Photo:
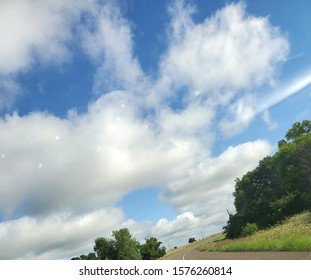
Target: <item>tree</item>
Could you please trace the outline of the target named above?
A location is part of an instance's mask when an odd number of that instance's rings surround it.
[[[291,127],[286,134],[286,141],[281,139],[278,143],[278,151],[272,156],[268,156],[262,159],[254,170],[247,172],[241,179],[237,178],[236,181],[234,196],[234,203],[236,210],[235,214],[229,213],[229,219],[227,223],[223,228],[227,238],[236,238],[248,232],[250,225],[255,224],[259,229],[265,228],[285,219],[287,217],[305,210],[311,210],[311,121],[305,120],[306,121],[296,123]]]
[[[98,260],[98,259],[95,253],[90,253],[87,255],[80,255],[80,257],[74,257],[70,260]]]
[[[95,241],[94,251],[96,252],[98,259],[103,260],[109,259],[112,260],[116,260],[117,258],[117,253],[115,243],[115,241],[113,240],[102,237],[98,237]]]
[[[100,237],[96,238],[95,243],[94,249],[95,253],[93,252],[86,255],[81,255],[78,257],[73,257],[72,260],[137,260],[141,259],[139,250],[140,246],[139,242],[134,239],[131,235],[127,228],[123,228],[112,233],[114,239],[109,239],[104,237]]]
[[[192,237],[190,239],[189,237],[188,243],[192,243],[196,241],[196,239]]]
[[[300,122],[295,122],[291,129],[288,130],[285,136],[285,137],[287,140],[288,141],[293,141],[297,139],[300,136],[304,134],[310,134],[311,132],[311,121],[309,120],[305,120],[300,123]]]
[[[141,258],[144,260],[153,260],[158,259],[163,256],[164,256],[166,252],[166,248],[163,246],[164,247],[160,247],[162,243],[163,242],[158,241],[158,239],[154,237],[152,237],[148,239],[145,239],[145,244],[142,244],[140,247]]]
[[[114,240],[101,237],[97,238],[95,241],[94,251],[96,252],[99,259],[104,260],[106,259],[111,260],[137,260],[141,259],[140,252],[139,250],[140,246],[139,242],[134,238],[132,236],[127,228],[123,228],[112,233]]]
[[[122,228],[122,229],[115,231],[114,230],[112,235],[113,235],[115,239],[114,246],[115,246],[116,254],[116,259],[119,260],[137,260],[141,259],[140,253],[139,248],[140,250],[140,245],[138,241],[134,238],[132,236],[127,228]]]

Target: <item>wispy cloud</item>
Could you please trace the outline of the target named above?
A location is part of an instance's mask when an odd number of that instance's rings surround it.
[[[270,130],[275,130],[273,129],[277,128],[278,124],[272,120],[268,110],[267,110],[263,112],[262,117],[264,121],[268,126]]]
[[[133,53],[134,49],[132,38],[133,37],[129,22],[122,17],[119,7],[108,1],[108,3],[93,9],[89,16],[92,20],[88,21],[87,25],[81,26],[82,38],[82,43],[86,51],[97,65],[99,67],[96,74],[94,86],[95,93],[100,94],[118,89],[130,89],[139,85],[142,81],[144,76],[139,64]]]
[[[195,7],[184,5],[184,1],[176,1],[171,10],[172,16],[171,29],[169,35],[169,47],[161,62],[162,78],[167,80],[175,86],[189,86],[192,92],[200,92],[204,96],[210,96],[214,93],[217,97],[230,92],[238,93],[242,90],[248,90],[273,81],[277,67],[281,63],[285,61],[289,51],[289,44],[278,28],[272,26],[266,18],[255,17],[247,13],[245,5],[241,3],[228,5],[200,24],[195,24],[192,20],[191,16],[194,11]]]
[[[18,83],[17,75],[31,70],[36,64],[43,65],[60,65],[71,60],[71,52],[69,49],[69,43],[72,42],[73,36],[74,25],[79,22],[81,13],[87,10],[93,5],[94,1],[74,1],[70,0],[66,1],[54,1],[50,0],[38,1],[26,0],[22,1],[16,0],[5,0],[0,2],[0,35],[1,39],[0,48],[0,110],[13,104],[18,96],[15,91],[8,89],[7,82],[9,80],[18,87],[22,88]]]

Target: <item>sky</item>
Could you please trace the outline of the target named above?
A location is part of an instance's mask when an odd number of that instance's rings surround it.
[[[152,236],[158,238],[167,249],[186,244],[191,236],[198,239],[221,231],[228,218],[227,211],[234,212],[233,197],[235,179],[256,167],[261,158],[276,152],[278,142],[295,122],[311,118],[311,34],[307,31],[311,23],[311,1],[257,0],[234,1],[212,0],[170,0],[106,0],[0,0],[0,259],[66,259],[93,251],[94,239],[100,236],[110,238],[112,231],[127,227],[135,238],[141,242]]]

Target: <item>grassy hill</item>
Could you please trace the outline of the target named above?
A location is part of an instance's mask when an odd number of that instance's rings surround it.
[[[172,255],[176,254],[183,251],[192,249],[196,248],[200,248],[209,243],[224,239],[224,234],[222,233],[217,233],[219,234],[214,234],[210,236],[203,238],[205,239],[198,240],[192,243],[182,246],[181,246],[176,249],[174,249],[167,251],[165,256],[159,259],[167,259]]]
[[[243,251],[311,251],[311,212],[304,212],[304,213],[296,215],[288,219],[281,224],[277,225],[266,230],[259,231],[251,236],[232,240],[228,240],[224,239],[206,243],[199,246],[199,249],[203,251],[220,251],[224,252]]]

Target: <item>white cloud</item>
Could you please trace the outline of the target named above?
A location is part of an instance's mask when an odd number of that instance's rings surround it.
[[[255,95],[247,94],[241,97],[236,101],[229,106],[226,113],[226,117],[220,122],[220,129],[225,136],[232,136],[244,130],[251,121],[256,117],[258,103],[257,105],[255,101],[256,99]]]
[[[176,85],[187,85],[194,91],[198,90],[205,94],[218,93],[228,90],[237,90],[253,88],[273,81],[277,65],[286,59],[289,47],[287,40],[283,37],[278,28],[271,26],[267,18],[251,16],[247,14],[243,3],[231,4],[216,12],[213,16],[198,24],[194,23],[191,17],[195,7],[183,5],[184,1],[176,1],[175,5],[171,8],[172,18],[169,47],[162,61],[161,66],[163,77],[169,77],[170,81]]]
[[[91,251],[94,245],[95,238],[107,235],[111,233],[111,228],[116,226],[123,220],[123,214],[121,210],[113,208],[109,209],[107,208],[94,211],[87,214],[73,217],[69,214],[55,215],[50,215],[40,219],[25,216],[16,220],[9,221],[0,223],[0,242],[1,246],[0,259],[58,259],[74,257],[82,253],[87,253]]]
[[[278,127],[278,124],[272,120],[268,110],[266,110],[265,112],[264,110],[262,117],[264,121],[268,126],[270,130],[273,130]]]
[[[273,148],[267,141],[261,140],[245,143],[234,147],[230,147],[219,156],[213,158],[209,157],[195,167],[189,170],[177,179],[169,182],[161,195],[163,200],[173,205],[180,214],[173,220],[162,219],[155,223],[147,222],[138,223],[134,221],[128,221],[122,225],[128,227],[142,242],[146,237],[155,236],[168,248],[182,245],[188,242],[188,237],[194,237],[198,239],[211,234],[221,231],[228,218],[227,210],[234,213],[233,198],[232,194],[234,191],[235,179],[242,176],[248,171],[253,169],[263,157],[271,153]]]
[[[100,66],[97,71],[95,79],[94,90],[97,94],[101,94],[113,90],[126,88],[127,90],[132,89],[135,84],[137,90],[138,83],[142,81],[144,77],[138,61],[133,55],[134,47],[132,39],[133,36],[130,28],[130,24],[121,16],[119,7],[109,2],[104,5],[100,6],[89,15],[89,20],[87,25],[81,26],[81,30],[84,48],[94,61]]]
[[[150,129],[146,129],[144,122],[135,116],[135,106],[126,100],[126,93],[112,93],[101,98],[90,106],[88,115],[78,116],[71,115],[70,119],[64,120],[48,115],[36,113],[23,117],[17,115],[7,116],[5,120],[1,120],[1,133],[0,140],[1,152],[7,156],[2,160],[0,193],[2,198],[0,202],[0,207],[9,217],[18,207],[22,207],[27,215],[37,215],[51,212],[56,209],[76,212],[89,210],[95,207],[112,205],[124,195],[132,190],[151,184],[160,184],[185,171],[192,162],[193,153],[199,153],[191,147],[178,144],[178,136],[174,141],[165,134],[157,134]],[[125,109],[120,104],[126,104]],[[15,170],[14,175],[9,170]]]
[[[167,192],[163,192],[163,199],[171,203],[181,212],[192,211],[195,216],[203,218],[224,213],[228,207],[232,207],[232,194],[234,190],[234,180],[255,167],[261,159],[272,151],[272,147],[267,141],[257,140],[258,141],[244,143],[234,147],[230,147],[218,157],[214,158],[208,158],[192,169],[182,178],[171,182],[167,187]]]
[[[0,74],[8,74],[29,68],[37,57],[42,60],[55,63],[55,61],[63,62],[69,55],[66,45],[72,36],[71,28],[74,21],[78,20],[82,8],[86,6],[89,1],[83,3],[83,1],[56,1],[46,0],[42,1],[34,0],[35,1],[27,0],[22,1],[14,0],[5,0],[0,2],[0,35],[2,39],[0,46]]]
[[[21,86],[14,81],[15,80],[10,77],[1,77],[1,74],[0,77],[0,111],[3,109],[10,109],[14,102],[17,97],[21,94],[22,90],[21,91]]]
[[[152,231],[153,232],[155,236],[164,237],[171,236],[171,238],[174,233],[179,233],[182,231],[184,231],[190,227],[194,227],[198,223],[198,219],[189,211],[181,214],[177,216],[175,220],[170,222],[166,219],[160,219],[156,224]]]
[[[23,91],[19,89],[19,94],[16,94],[16,89],[10,90],[8,86],[22,89],[17,78],[17,74],[21,72],[30,71],[36,65],[45,64],[58,65],[70,60],[71,54],[68,45],[72,41],[73,37],[74,24],[79,22],[81,13],[90,9],[95,2],[93,1],[70,0],[66,1],[56,0],[4,0],[0,2],[0,36],[1,40],[0,45],[0,110],[4,108],[9,108]]]
[[[167,95],[172,95],[182,87],[187,87],[188,91],[185,98],[185,103],[197,100],[206,100],[215,107],[219,106],[224,111],[223,118],[220,122],[220,128],[224,135],[230,136],[243,130],[254,118],[258,113],[258,100],[263,99],[265,95],[259,89],[264,86],[273,86],[280,64],[285,62],[289,51],[289,44],[286,38],[277,27],[272,26],[267,18],[253,16],[246,12],[246,5],[242,2],[228,5],[200,23],[193,22],[192,15],[197,11],[193,5],[186,5],[184,1],[175,1],[170,9],[172,20],[168,34],[168,48],[160,63],[160,76],[156,86],[157,90],[151,93],[150,100],[156,103],[160,98],[167,99]]]
[[[134,236],[142,243],[144,242],[145,238],[154,237],[161,241],[168,251],[175,246],[183,245],[188,242],[189,237],[195,236],[201,238],[201,233],[203,230],[205,234],[211,233],[215,233],[215,230],[219,231],[221,229],[211,225],[207,228],[200,228],[202,221],[203,220],[193,215],[194,214],[190,211],[180,214],[173,220],[161,219],[157,222],[153,223],[149,221],[143,222],[137,222],[130,220],[122,224],[122,227],[127,227]],[[204,226],[207,224],[205,222]],[[198,226],[200,229],[198,231]]]

